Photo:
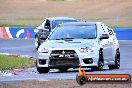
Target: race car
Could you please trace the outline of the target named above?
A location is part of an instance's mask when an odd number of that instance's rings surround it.
[[[38,49],[38,47],[42,44],[40,43],[44,42],[47,37],[52,29],[53,29],[60,24],[68,22],[77,22],[77,20],[73,18],[65,17],[55,17],[53,18],[47,18],[43,21],[41,25],[36,28],[35,41],[35,48]]]
[[[65,72],[70,68],[77,68],[80,66],[86,68],[91,68],[91,70],[103,70],[103,66],[106,65],[108,65],[109,69],[119,69],[120,65],[120,50],[118,41],[116,37],[116,35],[113,30],[105,25],[104,23],[100,22],[73,22],[71,23],[65,23],[55,28],[50,34],[44,43],[41,44],[38,50],[38,60],[37,58],[36,63],[37,71],[40,73],[45,73],[49,72],[50,69],[57,69],[61,72]]]

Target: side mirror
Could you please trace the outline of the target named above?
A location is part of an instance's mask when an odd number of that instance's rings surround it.
[[[45,29],[49,29],[51,27],[47,26],[44,26]]]
[[[41,35],[40,39],[42,40],[46,40],[47,38],[47,36],[45,35]]]
[[[108,34],[102,34],[102,37],[101,35],[100,40],[104,39],[108,39],[109,38]]]

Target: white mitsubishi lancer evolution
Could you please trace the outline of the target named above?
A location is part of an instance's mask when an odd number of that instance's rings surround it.
[[[104,23],[100,22],[73,22],[71,23],[66,23],[59,26],[52,30],[52,31],[46,41],[39,47],[38,52],[38,58],[36,61],[37,71],[40,73],[45,73],[49,72],[50,69],[57,69],[62,72],[66,72],[69,68],[77,68],[80,66],[84,67],[85,68],[91,68],[91,70],[103,70],[103,66],[106,65],[108,65],[109,69],[119,69],[120,65],[120,52],[118,40],[117,41],[116,35],[113,30],[113,29],[107,27]]]

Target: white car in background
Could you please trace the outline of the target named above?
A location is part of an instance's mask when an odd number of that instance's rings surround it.
[[[69,22],[77,22],[79,21],[73,18],[65,17],[54,17],[52,18],[47,18],[43,21],[41,25],[36,28],[35,41],[35,48],[38,49],[41,44],[45,41],[48,36],[50,32],[51,31],[57,26],[60,24],[66,23]]]
[[[57,69],[62,72],[66,72],[69,68],[77,68],[80,66],[87,68],[91,68],[93,70],[103,70],[103,66],[106,65],[110,66],[109,67],[109,69],[119,69],[120,65],[120,52],[118,40],[117,41],[116,35],[113,30],[113,29],[107,27],[104,23],[100,22],[75,22],[71,23],[65,23],[54,29],[50,34],[46,41],[40,45],[39,49],[38,50],[38,54],[39,56],[36,62],[37,70],[40,73],[45,73],[49,72],[50,69]]]

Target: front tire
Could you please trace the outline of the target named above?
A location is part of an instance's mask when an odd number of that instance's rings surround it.
[[[99,57],[98,66],[96,67],[92,67],[91,70],[96,71],[94,70],[101,71],[103,70],[104,62],[103,55],[103,51],[101,49],[99,52]]]
[[[40,45],[40,42],[38,36],[36,36],[35,39],[35,47],[37,51]]]
[[[119,69],[120,67],[120,53],[119,49],[116,50],[115,61],[115,65],[108,65],[109,69]]]
[[[37,71],[40,73],[48,73],[50,69],[47,67],[37,67]]]

